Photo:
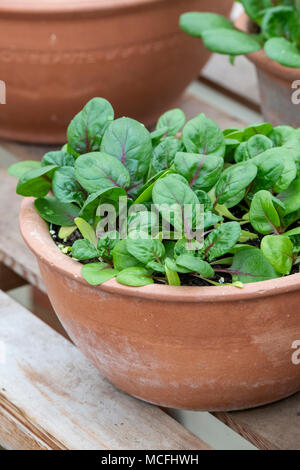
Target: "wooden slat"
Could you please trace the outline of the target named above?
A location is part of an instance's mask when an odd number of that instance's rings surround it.
[[[207,84],[226,94],[256,110],[260,110],[260,99],[258,90],[256,73],[254,65],[244,57],[240,57],[236,58],[234,66],[230,64],[228,56],[225,55],[215,54],[201,72],[200,81],[202,77]]]
[[[7,296],[0,290],[0,445],[8,449],[77,449],[81,450],[112,449],[118,450],[135,449],[193,449],[202,450],[210,448],[157,407],[145,403],[130,397],[119,391],[106,381],[72,344]]]

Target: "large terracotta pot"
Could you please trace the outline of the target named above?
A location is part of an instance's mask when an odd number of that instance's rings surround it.
[[[209,57],[209,53],[194,39],[181,32],[178,25],[180,13],[191,10],[212,10],[225,14],[229,14],[233,0],[133,0],[1,0],[0,5],[0,78],[7,85],[7,104],[0,107],[0,137],[43,143],[57,143],[65,141],[66,128],[69,122],[88,100],[96,96],[103,96],[112,103],[118,115],[129,115],[149,125],[153,124],[161,113],[169,108],[198,73]]]
[[[22,204],[20,216],[20,228],[25,241],[36,256],[50,300],[60,320],[73,341],[81,350],[113,384],[130,394],[147,401],[168,407],[201,410],[231,410],[252,407],[281,399],[300,390],[300,365],[293,364],[292,357],[295,351],[292,347],[300,338],[300,274],[279,279],[246,285],[243,290],[232,287],[173,287],[157,285],[135,288],[123,286],[112,280],[99,287],[93,287],[87,284],[81,276],[81,265],[60,252],[50,237],[47,225],[36,212],[31,199],[25,199]]]
[[[300,103],[299,99],[300,95],[295,87],[299,89],[300,69],[286,67],[281,65],[267,57],[263,49],[246,56],[256,67],[261,99],[261,108],[265,120],[275,125],[290,125],[297,128],[300,128]],[[253,24],[244,12],[236,21],[236,27],[246,32],[252,32]],[[298,103],[293,103],[292,98],[296,90],[297,94],[296,98]],[[293,86],[296,80],[298,82]]]

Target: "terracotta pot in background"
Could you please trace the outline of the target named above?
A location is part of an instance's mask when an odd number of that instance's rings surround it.
[[[246,56],[256,67],[261,99],[261,108],[265,120],[275,125],[289,125],[298,128],[300,127],[300,104],[294,104],[292,101],[292,96],[296,89],[292,87],[293,82],[300,79],[300,69],[289,68],[281,65],[267,57],[263,49]],[[253,24],[244,12],[235,23],[236,27],[246,32],[251,32],[251,27]],[[299,88],[299,82],[296,87]]]
[[[175,287],[154,285],[138,288],[123,286],[112,280],[99,287],[89,286],[81,276],[81,265],[60,252],[50,237],[47,225],[36,212],[31,199],[24,199],[20,215],[20,228],[25,241],[37,258],[50,300],[59,318],[72,340],[111,382],[124,391],[139,398],[166,407],[213,411],[249,408],[284,398],[300,390],[300,366],[293,363],[293,344],[300,339],[300,274],[274,280],[250,284],[241,289],[228,286],[218,287]]]
[[[180,14],[190,10],[206,10],[229,14],[233,0],[112,0],[44,0],[2,0],[0,6],[0,79],[7,85],[7,104],[0,107],[0,137],[40,143],[57,143],[66,141],[65,131],[69,122],[88,100],[96,96],[104,97],[112,103],[118,115],[129,115],[149,125],[153,124],[161,113],[168,109],[196,76],[209,57],[209,53],[194,39],[181,32],[178,25]]]

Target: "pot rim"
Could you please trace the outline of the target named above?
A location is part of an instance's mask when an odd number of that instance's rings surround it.
[[[263,49],[260,50],[246,55],[246,56],[255,66],[267,72],[271,75],[274,75],[284,81],[293,81],[299,79],[299,68],[293,68],[284,66],[269,58]],[[249,33],[250,31],[250,27],[253,23],[246,13],[242,12],[240,16],[236,20],[234,23],[235,27],[241,31]]]
[[[182,286],[178,287],[170,286],[166,286],[154,284],[138,288],[125,286],[118,283],[113,279],[100,286],[92,287],[81,277],[81,264],[62,253],[53,241],[49,233],[48,225],[39,215],[35,209],[33,198],[24,198],[21,205],[19,220],[20,228],[22,236],[31,251],[35,254],[39,261],[43,262],[68,278],[90,287],[115,294],[149,299],[154,301],[179,302],[220,302],[239,301],[256,298],[266,297],[294,291],[300,289],[300,273],[268,281],[263,281],[244,285],[243,289],[230,286],[188,287]]]
[[[0,12],[9,13],[27,14],[38,13],[73,13],[82,12],[101,11],[114,10],[122,8],[127,8],[141,6],[149,4],[166,2],[168,0],[83,0],[44,0],[40,1],[34,0],[9,0],[1,0]]]

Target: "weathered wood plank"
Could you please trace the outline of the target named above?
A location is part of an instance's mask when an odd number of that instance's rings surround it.
[[[112,449],[190,449],[204,450],[210,448],[157,407],[145,403],[130,397],[119,391],[106,381],[73,345],[22,307],[0,291],[0,341],[2,353],[0,357],[0,445],[8,449],[77,449],[81,450]]]
[[[261,450],[300,450],[300,394],[297,394],[292,397],[271,405],[247,411],[227,413],[216,413],[215,416]]]

